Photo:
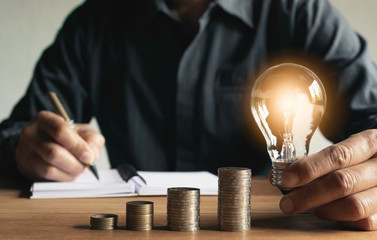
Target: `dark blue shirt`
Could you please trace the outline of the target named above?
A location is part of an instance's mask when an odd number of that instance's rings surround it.
[[[355,33],[340,14],[325,0],[219,0],[212,3],[199,21],[199,32],[194,31],[174,16],[162,0],[142,1],[89,0],[73,12],[67,19],[52,45],[45,50],[36,67],[29,88],[8,119],[0,124],[0,142],[1,170],[15,169],[14,152],[19,132],[40,110],[52,109],[45,95],[47,91],[56,91],[68,106],[76,122],[88,122],[95,116],[105,137],[110,161],[113,168],[125,161],[142,170],[208,170],[214,172],[221,166],[250,166],[255,174],[266,174],[271,167],[262,135],[256,126],[250,112],[250,90],[257,76],[269,67],[282,62],[294,62],[308,67],[319,75],[327,91],[328,105],[320,130],[331,140],[336,142],[362,130],[376,127],[377,99],[377,72],[364,39]]]

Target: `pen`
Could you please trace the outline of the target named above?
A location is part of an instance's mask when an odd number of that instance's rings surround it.
[[[71,128],[74,128],[74,123],[73,119],[70,119],[61,102],[55,92],[48,92],[47,96],[52,105],[54,109],[57,114],[64,118],[65,121],[69,124]],[[94,175],[95,176],[97,180],[99,180],[99,176],[95,165],[93,164],[85,164]]]

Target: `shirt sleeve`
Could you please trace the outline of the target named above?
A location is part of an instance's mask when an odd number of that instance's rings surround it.
[[[304,50],[305,56],[313,67],[319,74],[322,81],[326,89],[328,101],[325,115],[320,127],[325,136],[335,142],[342,140],[350,135],[367,129],[376,128],[377,124],[377,68],[369,52],[367,44],[363,37],[356,33],[338,11],[330,4],[328,0],[303,0],[293,7],[292,13],[294,14],[292,24],[293,37],[292,41],[295,47]]]
[[[86,75],[86,58],[88,49],[86,44],[87,36],[85,30],[85,4],[71,13],[59,31],[53,44],[44,51],[36,66],[29,86],[25,94],[19,102],[15,106],[9,118],[3,121],[0,125],[0,176],[17,176],[17,169],[15,159],[15,150],[20,132],[37,113],[42,110],[52,110],[52,107],[48,101],[46,94],[49,90],[56,92],[66,105],[76,122],[88,122],[91,118],[91,110],[89,100],[88,81]]]

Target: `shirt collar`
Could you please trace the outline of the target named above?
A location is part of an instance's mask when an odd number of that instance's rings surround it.
[[[252,0],[215,0],[214,2],[216,3],[226,12],[241,19],[244,22],[250,27],[254,26],[252,19]],[[151,7],[148,15],[151,17],[158,13],[160,11],[165,13],[169,15],[174,18],[167,6],[164,0],[151,0],[150,3],[151,3]]]
[[[252,0],[215,0],[222,9],[230,14],[235,16],[239,18],[244,22],[250,27],[254,26],[252,19]]]
[[[178,21],[180,20],[173,14],[172,13],[169,9],[167,5],[164,0],[155,0],[155,3],[158,10],[164,13],[174,19]]]

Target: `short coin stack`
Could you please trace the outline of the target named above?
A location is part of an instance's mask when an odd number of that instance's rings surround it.
[[[247,168],[231,167],[218,168],[218,224],[220,229],[226,231],[240,231],[249,230],[251,222],[250,212],[251,182],[251,170]]]
[[[180,187],[176,188],[168,188],[167,199],[167,218],[168,226],[170,230],[179,231],[194,231],[200,229],[200,189],[194,188],[187,188]]]
[[[90,227],[91,229],[100,230],[108,230],[113,229],[117,227],[118,216],[113,214],[97,214],[90,217]]]
[[[131,201],[126,203],[126,225],[128,230],[137,230],[135,231],[151,230],[153,226],[153,219],[154,207],[153,202],[149,201]]]

